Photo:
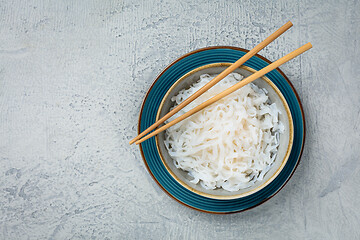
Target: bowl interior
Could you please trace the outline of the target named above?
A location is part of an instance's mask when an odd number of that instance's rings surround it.
[[[263,77],[255,80],[253,83],[259,87],[264,88],[268,91],[268,95],[271,102],[275,103],[280,110],[279,120],[284,124],[285,128],[284,133],[280,134],[280,141],[277,156],[270,170],[265,175],[263,181],[258,181],[251,187],[234,192],[231,192],[221,189],[208,190],[203,188],[200,184],[194,184],[190,182],[191,178],[186,171],[176,168],[171,157],[168,152],[164,144],[165,132],[160,133],[156,137],[156,143],[162,161],[164,165],[173,178],[186,188],[200,195],[211,198],[220,199],[232,199],[247,196],[263,188],[271,182],[281,171],[285,165],[290,154],[293,141],[293,126],[292,117],[287,102],[277,87],[267,77]],[[232,64],[228,63],[216,63],[203,66],[193,70],[182,77],[172,85],[165,95],[160,105],[157,115],[157,120],[166,114],[174,104],[170,99],[174,96],[182,89],[191,87],[189,86],[200,79],[200,75],[205,74],[215,75],[220,73],[229,66]],[[241,74],[245,78],[256,71],[248,67],[243,66],[233,71]]]

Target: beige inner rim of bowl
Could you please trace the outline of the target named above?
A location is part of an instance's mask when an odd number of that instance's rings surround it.
[[[289,121],[289,142],[287,150],[284,158],[281,165],[275,173],[266,181],[262,184],[256,188],[244,193],[233,195],[226,195],[228,196],[210,194],[199,191],[191,187],[178,178],[172,171],[166,163],[162,154],[159,147],[159,142],[158,135],[155,137],[157,149],[159,153],[162,162],[165,167],[172,177],[180,184],[187,189],[199,195],[210,198],[217,199],[232,199],[244,197],[252,194],[260,190],[265,187],[273,181],[279,174],[285,166],[290,155],[293,143],[293,137],[294,133],[293,128],[293,122],[291,113],[288,105],[284,97],[280,91],[276,86],[270,79],[265,76],[260,77],[269,84],[274,90],[280,98],[284,105]],[[177,80],[169,89],[163,98],[161,102],[157,113],[156,120],[157,121],[159,120],[161,111],[163,107],[165,101],[170,93],[182,80],[191,75],[201,70],[214,67],[230,66],[232,63],[215,63],[202,66],[191,71],[186,74]],[[246,66],[239,67],[255,74],[256,70]],[[180,169],[178,170],[184,171]]]

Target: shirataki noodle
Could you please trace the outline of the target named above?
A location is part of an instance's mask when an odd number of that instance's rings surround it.
[[[251,186],[257,181],[261,181],[270,168],[276,157],[279,143],[279,134],[285,130],[278,117],[280,112],[275,103],[271,103],[265,89],[258,88],[255,84],[248,84],[235,92],[171,127],[166,130],[165,139],[165,144],[170,155],[173,159],[176,167],[188,172],[192,178],[191,183],[199,184],[206,189],[222,188],[228,191],[237,191]],[[173,116],[167,122],[176,118],[205,101],[232,86],[243,78],[239,73],[231,73],[225,78]],[[215,77],[205,74],[188,89],[184,89],[171,99],[177,105],[190,96]]]

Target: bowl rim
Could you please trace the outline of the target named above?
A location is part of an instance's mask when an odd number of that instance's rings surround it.
[[[166,162],[159,145],[160,145],[159,135],[155,135],[156,146],[161,160],[166,169],[173,178],[181,185],[191,191],[199,195],[209,198],[221,200],[228,200],[240,198],[248,196],[255,193],[259,191],[271,183],[280,173],[283,169],[287,162],[289,158],[293,144],[294,136],[294,127],[292,115],[289,107],[287,102],[285,98],[281,92],[273,82],[266,76],[259,77],[270,85],[275,92],[279,97],[284,106],[286,113],[288,117],[289,127],[289,137],[288,146],[284,157],[281,164],[271,177],[260,185],[253,189],[239,194],[229,195],[216,195],[208,193],[205,193],[193,188],[180,179],[171,169]],[[194,69],[187,73],[182,76],[172,84],[163,97],[159,106],[156,116],[156,121],[160,120],[160,114],[164,106],[166,100],[175,87],[188,77],[199,71],[210,68],[217,67],[229,67],[232,63],[212,63],[210,64],[204,65]],[[239,68],[246,70],[252,73],[258,72],[256,70],[247,66],[242,65]]]
[[[227,212],[222,212],[210,211],[198,208],[191,205],[183,202],[174,196],[166,189],[162,185],[154,175],[151,170],[147,162],[144,154],[143,149],[141,143],[139,146],[140,153],[144,163],[147,170],[150,174],[153,179],[157,184],[166,194],[179,203],[187,207],[201,212],[221,215],[237,213],[246,211],[254,208],[264,203],[276,195],[280,191],[284,188],[294,174],[300,162],[303,152],[305,143],[306,135],[306,124],[304,110],[298,94],[293,85],[288,78],[280,68],[275,68],[284,78],[289,85],[293,92],[299,105],[300,110],[302,118],[303,132],[302,131],[303,136],[300,151],[298,156],[297,161],[291,172],[281,186],[271,195],[265,198],[258,203],[252,206],[239,210]],[[250,51],[243,48],[231,46],[222,45],[220,46],[211,46],[197,49],[189,52],[179,57],[173,61],[168,65],[157,75],[152,83],[148,89],[142,101],[138,119],[138,134],[142,133],[141,132],[141,118],[144,108],[144,104],[148,96],[158,79],[175,64],[185,58],[194,54],[205,51],[219,49],[227,49],[239,51],[246,53]],[[273,63],[266,58],[258,54],[254,55],[269,64]]]

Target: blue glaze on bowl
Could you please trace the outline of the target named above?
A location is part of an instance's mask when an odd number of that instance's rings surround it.
[[[251,195],[242,198],[227,200],[221,200],[204,197],[190,191],[179,184],[167,171],[161,160],[157,150],[155,138],[152,138],[142,143],[140,147],[146,165],[149,171],[158,184],[172,197],[189,207],[202,211],[213,213],[230,213],[242,211],[257,206],[273,196],[284,186],[293,173],[300,160],[304,142],[305,134],[305,122],[301,104],[295,91],[291,84],[280,70],[274,70],[265,75],[280,89],[288,104],[293,118],[294,130],[294,141],[290,156],[288,161],[281,173],[267,186],[261,190]],[[139,132],[143,131],[155,122],[157,112],[162,99],[173,83],[185,74],[192,70],[204,65],[221,62],[234,62],[246,54],[247,50],[231,47],[211,47],[198,50],[190,53],[178,59],[160,74],[153,84],[144,100],[139,119]],[[259,70],[268,65],[270,61],[256,54],[243,65]]]

